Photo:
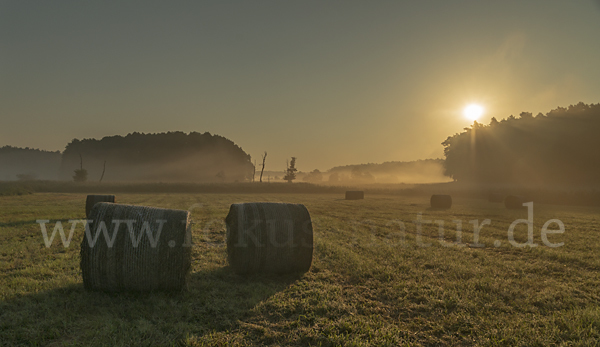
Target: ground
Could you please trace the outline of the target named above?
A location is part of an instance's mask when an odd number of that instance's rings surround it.
[[[189,210],[193,219],[193,261],[187,289],[181,293],[109,294],[84,291],[79,264],[79,246],[84,230],[79,224],[69,247],[64,248],[58,236],[47,249],[37,220],[49,220],[49,232],[58,219],[68,228],[68,220],[84,218],[85,194],[40,193],[0,197],[0,345],[102,345],[119,346],[146,345],[173,346],[254,345],[343,346],[503,346],[596,345],[600,337],[600,261],[597,256],[600,243],[600,208],[534,204],[533,241],[538,247],[516,247],[509,242],[508,228],[513,221],[528,218],[528,210],[506,210],[503,205],[478,199],[456,198],[450,210],[430,210],[428,196],[366,195],[365,200],[345,201],[342,194],[117,194],[117,202]],[[313,263],[309,273],[288,276],[240,278],[227,265],[225,218],[231,203],[259,201],[305,203],[313,219],[315,240]],[[565,233],[547,235],[547,246],[542,239],[542,226],[551,218],[564,222]],[[444,243],[439,240],[439,223],[424,223],[419,237],[416,219],[444,221]],[[521,222],[515,230],[515,243],[521,245],[527,241],[527,225]],[[474,247],[473,220],[480,226],[486,218],[491,222],[481,228],[478,242],[486,246]],[[462,224],[461,242],[457,242],[457,224]],[[559,229],[557,222],[548,226],[549,230]]]

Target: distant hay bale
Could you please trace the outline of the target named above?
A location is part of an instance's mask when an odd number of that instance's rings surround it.
[[[432,195],[430,199],[430,204],[432,208],[448,209],[451,208],[452,204],[452,199],[450,195]]]
[[[345,194],[345,200],[355,200],[364,199],[364,191],[346,191]]]
[[[239,204],[232,204],[226,218],[228,262],[236,273],[241,275],[260,274],[280,274],[309,271],[312,262],[313,244],[313,232],[310,214],[304,205],[298,204],[276,203],[243,203]]]
[[[191,226],[188,211],[126,205],[101,202],[95,205],[89,215],[91,222],[81,243],[81,265],[84,287],[88,290],[97,290],[113,292],[126,291],[178,291],[184,288],[191,263]]]
[[[106,202],[115,203],[115,196],[113,195],[88,195],[86,199],[86,217],[89,217],[90,212],[95,204],[101,202]]]
[[[510,195],[505,198],[504,203],[506,208],[509,209],[524,209],[527,207],[522,205],[527,201],[526,197],[521,196]]]
[[[504,195],[499,193],[490,193],[488,196],[488,200],[489,202],[500,203],[504,202]]]

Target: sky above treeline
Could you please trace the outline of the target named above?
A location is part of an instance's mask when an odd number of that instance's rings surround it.
[[[0,0],[0,144],[62,151],[73,138],[97,138],[134,132],[205,131],[230,138],[256,160],[267,150],[267,170],[285,170],[286,158],[296,156],[299,170],[326,169],[339,165],[412,160],[443,157],[442,141],[473,123],[462,114],[466,105],[476,103],[486,110],[479,120],[487,125],[492,116],[500,119],[526,111],[535,114],[571,104],[600,102],[600,2],[595,0],[467,1],[133,1],[36,1]]]

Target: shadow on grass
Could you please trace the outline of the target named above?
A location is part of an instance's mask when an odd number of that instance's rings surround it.
[[[85,220],[85,217],[74,217],[72,218],[68,218],[56,219],[48,220],[47,227],[49,230],[51,233],[54,227],[57,222],[61,222],[65,229],[69,229],[72,221],[76,221]],[[32,225],[39,224],[38,220],[23,220],[25,221],[4,222],[0,222],[0,227],[17,227],[27,225]],[[44,219],[39,219],[42,220]]]
[[[16,227],[26,225],[38,224],[37,221],[38,220],[28,220],[26,221],[5,222],[0,222],[0,227]]]
[[[235,330],[243,320],[251,316],[254,307],[297,281],[301,275],[292,275],[273,277],[252,277],[246,278],[238,276],[228,267],[191,274],[185,291],[174,293],[155,292],[147,293],[110,293],[85,291],[81,283],[42,292],[20,296],[0,302],[0,340],[11,345],[36,344],[111,344],[115,341],[123,341],[124,345],[150,342],[158,345],[180,343],[190,336],[200,337],[205,335]]]
[[[438,207],[430,207],[425,210],[427,211],[447,211],[451,209],[452,208]]]

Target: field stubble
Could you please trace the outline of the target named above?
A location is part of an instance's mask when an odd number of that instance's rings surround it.
[[[428,197],[368,196],[364,200],[346,201],[334,194],[119,194],[120,203],[190,210],[193,218],[193,263],[187,290],[181,293],[109,294],[84,291],[79,266],[79,246],[85,231],[80,223],[68,248],[64,248],[58,235],[49,249],[45,246],[37,220],[50,220],[48,231],[60,219],[68,232],[68,220],[84,218],[85,194],[40,193],[31,195],[0,197],[0,345],[199,345],[340,345],[473,346],[596,345],[600,337],[600,261],[596,254],[600,241],[598,207],[534,205],[534,247],[515,248],[508,242],[507,231],[514,219],[527,218],[527,210],[508,211],[502,205],[476,199],[456,198],[451,210],[428,210]],[[227,267],[224,218],[231,204],[256,201],[303,203],[310,210],[315,232],[315,249],[312,269],[306,274],[280,277],[238,277]],[[543,245],[540,230],[548,219],[559,219],[565,224],[566,233],[547,236],[552,243],[564,242],[563,246],[554,248]],[[479,232],[480,248],[456,243],[458,219],[462,222],[462,244],[474,243],[472,220],[491,219]],[[415,222],[420,212],[422,220],[444,220],[444,243],[440,242],[438,223],[423,224],[420,236]],[[527,240],[525,224],[517,226],[515,240],[523,244]]]

